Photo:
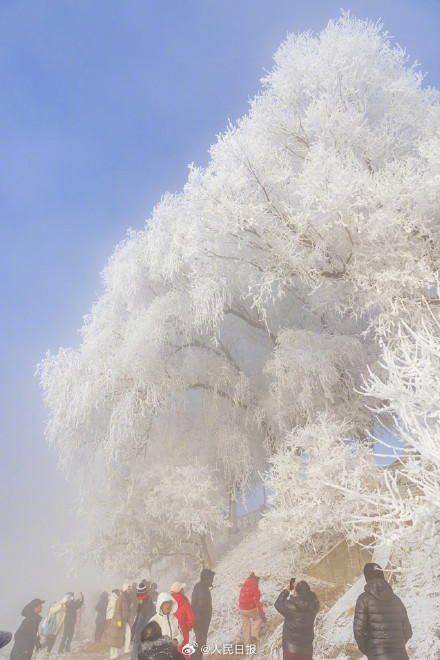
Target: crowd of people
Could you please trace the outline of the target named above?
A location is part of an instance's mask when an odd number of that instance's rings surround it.
[[[96,605],[95,642],[105,641],[109,647],[110,660],[116,660],[121,650],[126,654],[131,654],[131,660],[178,660],[190,655],[195,660],[202,660],[207,642],[212,613],[211,590],[215,573],[209,569],[203,569],[198,582],[192,592],[191,603],[185,594],[186,583],[174,582],[169,591],[158,593],[156,584],[143,579],[140,583],[125,584],[111,593],[103,592]],[[354,636],[360,651],[370,660],[408,660],[406,644],[413,634],[405,607],[386,580],[379,564],[369,563],[364,566],[365,588],[356,603],[353,626]],[[15,634],[10,660],[30,660],[35,650],[44,650],[49,658],[57,638],[61,639],[57,654],[69,653],[77,621],[77,613],[84,604],[83,593],[76,599],[70,591],[61,601],[52,604],[44,620],[41,615],[44,600],[34,598],[22,611],[23,621]],[[284,618],[282,637],[283,660],[312,660],[315,618],[319,609],[319,600],[306,581],[293,578],[275,601],[274,607]],[[267,620],[260,600],[259,576],[253,571],[242,585],[238,602],[244,643],[241,647],[248,650],[257,648],[262,625]],[[0,631],[0,648],[10,642],[12,634]],[[195,635],[195,642],[189,642],[191,629]]]

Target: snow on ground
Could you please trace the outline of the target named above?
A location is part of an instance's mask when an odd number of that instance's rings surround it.
[[[396,575],[396,584],[392,586],[405,604],[413,630],[413,636],[408,645],[410,657],[416,660],[440,660],[440,555],[438,545],[433,548],[429,549],[417,548],[402,555],[400,562],[401,572]],[[435,575],[434,581],[427,579],[427,575]]]

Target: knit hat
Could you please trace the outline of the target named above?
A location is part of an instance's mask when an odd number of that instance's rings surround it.
[[[136,599],[140,601],[145,599],[148,595],[148,589],[144,581],[142,581],[139,586],[136,593]]]
[[[184,583],[176,582],[172,584],[170,590],[171,594],[180,592],[182,590],[186,587],[186,583]]]
[[[375,578],[384,578],[384,574],[382,568],[376,563],[367,563],[364,567],[364,576],[366,581]]]

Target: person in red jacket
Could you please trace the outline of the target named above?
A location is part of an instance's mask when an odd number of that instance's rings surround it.
[[[239,607],[244,640],[245,645],[250,644],[252,638],[258,642],[261,624],[267,620],[260,601],[260,592],[258,586],[260,578],[253,571],[241,587],[239,598]],[[254,622],[251,628],[251,618]]]
[[[175,582],[171,587],[171,594],[178,604],[178,608],[174,615],[176,617],[183,635],[183,643],[178,647],[178,651],[182,653],[182,649],[189,641],[189,633],[192,629],[194,625],[195,619],[190,603],[184,594],[185,583]]]

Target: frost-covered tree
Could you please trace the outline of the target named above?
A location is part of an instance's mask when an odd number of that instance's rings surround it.
[[[368,371],[380,377],[384,370],[378,359],[383,346],[392,348],[399,323],[410,322],[415,329],[425,321],[428,306],[438,301],[435,287],[439,261],[438,223],[440,155],[438,92],[423,86],[423,77],[415,66],[408,66],[404,50],[390,43],[380,26],[344,14],[316,37],[309,33],[288,37],[275,55],[275,67],[262,81],[262,90],[251,103],[249,113],[219,136],[206,169],[191,167],[187,184],[179,195],[165,195],[142,231],[132,232],[116,250],[103,273],[105,291],[86,319],[79,350],[63,349],[41,362],[40,373],[50,417],[47,429],[48,441],[59,448],[61,464],[68,473],[79,468],[85,476],[83,494],[91,511],[95,508],[94,475],[101,474],[111,495],[113,475],[121,468],[163,474],[168,461],[185,469],[197,458],[216,477],[219,516],[228,499],[236,499],[292,440],[312,437],[318,419],[330,418],[340,438],[309,454],[309,471],[327,463],[330,451],[354,452],[347,463],[353,468],[382,416],[360,390]],[[117,496],[122,511],[130,507],[129,493],[119,484]],[[196,495],[203,501],[203,479]]]

